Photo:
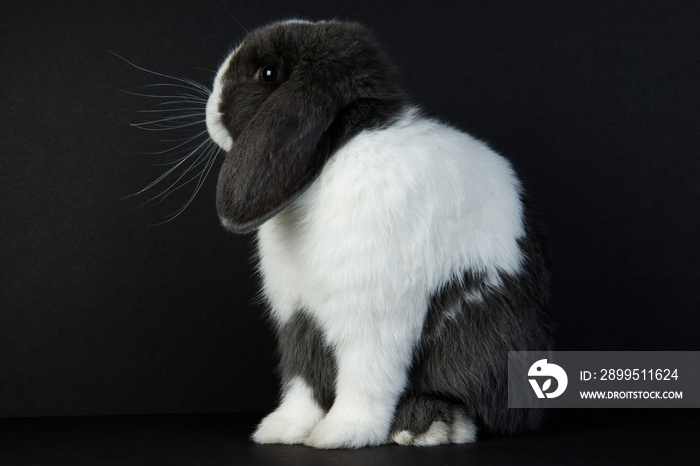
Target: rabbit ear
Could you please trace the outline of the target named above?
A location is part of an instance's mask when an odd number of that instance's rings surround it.
[[[322,85],[289,78],[277,88],[265,101],[237,138],[231,150],[227,155],[220,172],[217,189],[217,209],[223,225],[234,232],[243,233],[251,231],[282,210],[304,191],[320,171],[329,154],[331,138],[328,130],[334,119],[339,106]]]

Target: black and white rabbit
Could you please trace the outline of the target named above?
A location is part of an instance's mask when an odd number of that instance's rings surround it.
[[[282,394],[280,406],[262,420],[252,438],[259,443],[301,443],[320,448],[360,447],[395,442],[406,446],[474,442],[477,424],[492,432],[513,433],[538,427],[540,411],[507,408],[507,351],[512,350],[548,350],[551,338],[545,248],[525,201],[522,187],[508,161],[469,135],[424,116],[409,103],[397,85],[396,74],[366,28],[354,23],[286,21],[253,30],[220,66],[205,112],[211,138],[227,152],[218,180],[217,207],[223,227],[238,234],[255,230],[264,292],[277,333],[281,360]]]

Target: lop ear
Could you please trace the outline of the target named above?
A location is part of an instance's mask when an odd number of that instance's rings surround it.
[[[220,172],[217,189],[217,210],[224,226],[237,233],[245,233],[253,230],[289,205],[316,178],[329,154],[331,138],[328,130],[337,112],[338,105],[327,92],[322,91],[323,87],[289,80],[282,84],[268,97],[237,139],[227,155]]]

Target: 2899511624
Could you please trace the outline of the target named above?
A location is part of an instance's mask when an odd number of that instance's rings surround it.
[[[599,380],[604,381],[639,381],[675,381],[679,378],[677,369],[601,369]],[[590,372],[581,371],[581,380],[590,380],[591,376]],[[596,373],[592,373],[593,379],[595,379]]]

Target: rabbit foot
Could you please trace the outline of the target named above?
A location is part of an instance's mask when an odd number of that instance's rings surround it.
[[[450,425],[442,421],[434,421],[426,431],[418,435],[408,430],[403,430],[392,435],[391,440],[392,441],[400,445],[431,446],[450,443],[449,437],[450,433]]]
[[[303,442],[320,418],[314,416],[305,418],[293,417],[288,414],[278,410],[268,415],[261,421],[252,437],[253,441],[259,444],[298,444]]]
[[[369,446],[381,445],[386,443],[387,428],[381,425],[370,417],[366,418],[354,418],[342,417],[335,415],[332,411],[315,426],[303,443],[309,446],[321,449],[352,448],[358,448]]]
[[[313,428],[321,419],[325,413],[314,399],[312,390],[302,378],[294,378],[287,384],[281,405],[261,421],[252,437],[253,441],[260,444],[300,444]]]
[[[452,443],[461,444],[475,442],[477,429],[472,419],[468,417],[460,407],[447,401],[428,397],[417,396],[404,399],[397,409],[394,426],[389,440],[400,445],[431,446]]]

